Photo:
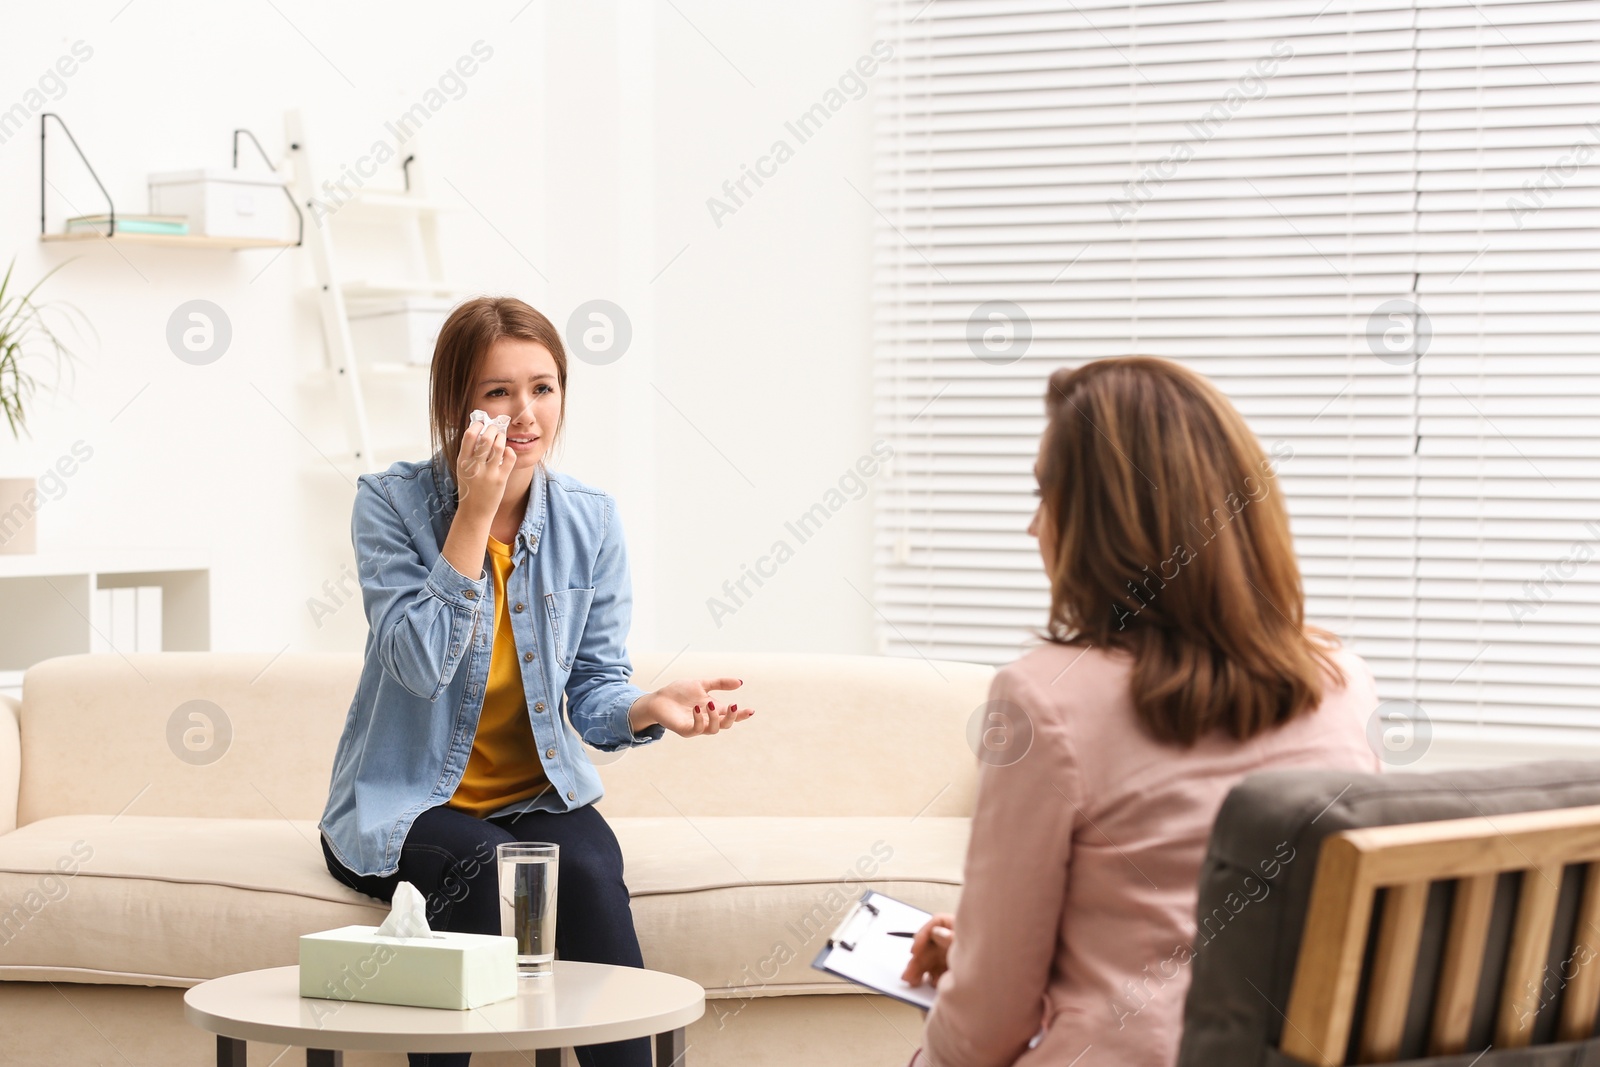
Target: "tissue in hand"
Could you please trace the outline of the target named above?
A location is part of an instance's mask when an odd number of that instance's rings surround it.
[[[508,415],[501,415],[490,418],[485,410],[475,409],[469,415],[469,422],[476,422],[495,427],[504,435],[508,430],[510,418]]]
[[[299,940],[300,996],[305,997],[456,1009],[470,1009],[516,996],[518,988],[515,938],[502,936],[431,931],[426,918],[425,897],[410,883],[402,880],[396,887],[389,914],[379,926],[350,926],[302,936]]]

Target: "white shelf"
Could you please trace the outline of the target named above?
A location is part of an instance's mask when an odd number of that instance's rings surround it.
[[[404,310],[404,318],[386,323],[367,323],[378,332],[403,335],[406,348],[386,338],[359,359],[351,328],[351,309],[355,303],[428,297],[417,304],[456,304],[478,290],[446,280],[439,240],[439,214],[461,208],[429,197],[427,137],[423,136],[411,146],[404,191],[394,186],[358,189],[345,206],[380,223],[412,254],[364,257],[381,276],[353,277],[340,272],[335,246],[349,240],[371,246],[378,226],[310,227],[305,238],[315,274],[327,348],[327,366],[307,373],[307,380],[320,386],[333,385],[346,422],[346,447],[323,449],[325,461],[308,464],[306,469],[341,475],[348,481],[351,473],[384,470],[395,459],[425,458],[431,447],[425,432],[401,449],[389,449],[377,443],[417,433],[414,413],[398,425],[390,412],[369,408],[366,382],[386,382],[385,393],[396,393],[428,380],[432,363],[412,364],[393,357],[406,356],[408,347],[421,344],[421,326],[410,317],[423,313],[416,305]],[[286,136],[294,156],[297,196],[303,201],[315,196],[320,172],[313,162],[317,140],[299,112],[286,115]]]
[[[7,578],[94,574],[118,574],[207,570],[209,565],[203,554],[194,550],[151,548],[122,548],[90,553],[75,550],[39,553],[0,554],[0,579]],[[93,562],[86,566],[86,558]]]
[[[421,296],[466,296],[476,292],[473,288],[441,282],[419,281],[395,281],[355,280],[340,283],[340,290],[347,299],[382,297]]]
[[[210,648],[210,573],[204,553],[191,549],[115,549],[105,552],[76,550],[0,556],[0,674],[22,671],[44,659],[96,651],[114,640],[111,616],[118,610],[107,606],[118,597],[103,595],[105,590],[156,587],[160,589],[159,642],[162,651],[204,651]]]
[[[459,205],[439,201],[401,191],[361,190],[339,210],[351,207],[381,211],[391,210],[427,212],[436,213],[462,210]]]

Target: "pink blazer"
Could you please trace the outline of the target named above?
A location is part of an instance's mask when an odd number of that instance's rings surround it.
[[[918,1067],[1171,1067],[1176,1057],[1190,969],[1183,965],[1194,938],[1198,875],[1212,823],[1227,791],[1255,770],[1298,766],[1377,771],[1382,765],[1366,740],[1366,722],[1378,705],[1372,673],[1363,660],[1343,648],[1336,655],[1348,684],[1328,691],[1318,709],[1243,744],[1214,735],[1187,751],[1153,742],[1136,724],[1129,691],[1130,658],[1124,653],[1044,644],[997,672],[988,698],[1017,704],[1032,722],[1033,739],[1023,758],[1007,766],[982,764],[949,965],[927,1018]]]

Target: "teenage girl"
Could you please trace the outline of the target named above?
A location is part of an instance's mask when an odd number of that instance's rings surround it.
[[[612,495],[545,467],[544,459],[564,424],[568,363],[561,337],[546,317],[518,299],[478,297],[455,309],[441,329],[432,363],[430,417],[435,454],[425,462],[402,462],[359,479],[351,526],[369,627],[363,671],[335,756],[329,799],[320,826],[327,868],[342,883],[386,902],[403,879],[427,896],[430,927],[451,931],[501,934],[495,845],[510,841],[558,843],[556,953],[561,959],[643,967],[617,840],[595,806],[603,787],[584,745],[609,752],[658,740],[667,729],[682,736],[718,733],[755,713],[711,696],[743,685],[732,677],[683,679],[649,692],[633,685],[626,645],[632,594],[623,534]],[[648,1038],[577,1048],[583,1067],[651,1067]],[[468,1054],[411,1054],[412,1067],[465,1066]],[[473,410],[510,418],[505,432],[469,417]]]

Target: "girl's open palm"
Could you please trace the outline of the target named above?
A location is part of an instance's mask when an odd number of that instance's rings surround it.
[[[702,734],[714,734],[752,716],[755,709],[747,708],[741,709],[737,703],[716,704],[711,692],[733,690],[742,686],[742,680],[735,678],[713,678],[709,679],[686,679],[670,683],[655,691],[656,705],[653,711],[656,721],[671,732],[687,737]]]

